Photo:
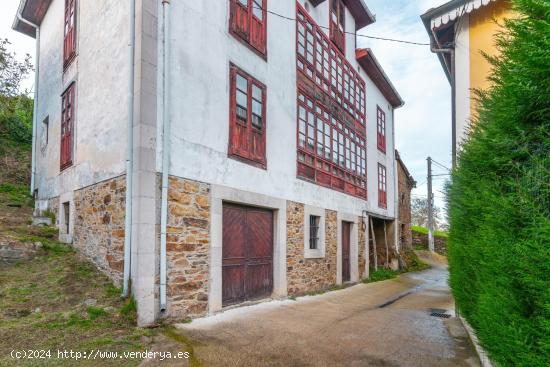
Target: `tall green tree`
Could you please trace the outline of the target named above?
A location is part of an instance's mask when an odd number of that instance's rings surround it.
[[[448,202],[450,225],[449,249],[450,283],[461,312],[473,326],[481,342],[495,361],[502,366],[546,367],[550,365],[550,0],[511,0],[519,18],[506,21],[505,28],[496,41],[501,55],[495,58],[488,57],[493,67],[491,78],[494,87],[485,92],[478,91],[479,115],[459,158],[459,163],[448,189]]]
[[[32,71],[29,54],[22,63],[17,60],[15,53],[8,50],[10,43],[6,38],[0,41],[0,184],[6,183],[17,184],[26,184],[30,175],[30,154],[32,137],[33,101],[27,95],[27,91],[21,90],[21,83]]]

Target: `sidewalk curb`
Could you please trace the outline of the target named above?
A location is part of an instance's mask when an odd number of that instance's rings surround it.
[[[484,348],[480,345],[477,337],[475,334],[475,332],[468,322],[461,316],[457,315],[467,332],[474,346],[480,360],[482,367],[499,367],[491,361],[487,353]]]

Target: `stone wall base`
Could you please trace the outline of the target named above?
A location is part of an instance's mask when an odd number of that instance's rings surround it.
[[[126,182],[124,175],[92,185],[74,192],[74,209],[73,218],[74,222],[73,233],[73,246],[96,265],[99,269],[112,279],[116,285],[121,286],[123,273],[124,259],[125,213],[125,202]]]
[[[171,319],[180,320],[190,317],[198,317],[206,315],[208,307],[208,294],[210,239],[210,185],[199,182],[171,176],[169,180],[168,201],[167,244],[167,309],[166,317]]]

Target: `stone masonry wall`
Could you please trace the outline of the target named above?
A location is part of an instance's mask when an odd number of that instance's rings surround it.
[[[336,284],[336,260],[337,238],[337,225],[336,212],[328,210],[325,213],[325,257],[321,259],[308,259],[304,258],[304,204],[288,201],[287,204],[287,272],[288,294],[290,296],[302,295],[311,292],[319,291],[327,289]]]
[[[125,213],[125,199],[126,183],[125,176],[121,176],[75,191],[74,196],[74,227],[73,246],[94,263],[102,271],[110,277],[116,285],[121,285],[123,275],[124,257]]]
[[[428,247],[428,235],[416,231],[412,231],[412,241],[414,246],[417,247],[417,246],[425,248],[427,251]],[[445,237],[434,236],[434,246],[435,252],[443,256],[447,256],[447,238]]]
[[[55,214],[56,218],[55,219],[55,223],[52,223],[52,225],[58,227],[60,222],[59,221],[58,215],[59,211],[59,196],[58,196],[48,200],[48,206],[47,206],[49,211]]]
[[[181,319],[206,315],[208,302],[210,211],[210,188],[208,184],[174,177],[170,177],[168,194],[169,208],[167,234],[167,289],[168,317],[172,319]]]
[[[411,191],[413,187],[411,179],[402,162],[398,160],[398,184],[399,206],[399,228],[398,237],[400,248],[407,249],[412,249],[411,213]]]

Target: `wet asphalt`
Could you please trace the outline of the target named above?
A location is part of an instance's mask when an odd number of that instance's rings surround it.
[[[251,306],[238,308],[207,318],[196,320],[189,324],[178,325],[179,331],[192,341],[194,353],[204,366],[407,366],[415,367],[480,366],[479,360],[462,324],[454,312],[454,302],[449,289],[447,266],[441,258],[424,255],[424,260],[431,264],[432,268],[424,272],[406,274],[396,279],[370,284],[361,284],[342,290],[311,297],[301,297],[296,300],[274,301]],[[445,318],[430,315],[434,311],[451,317]]]

